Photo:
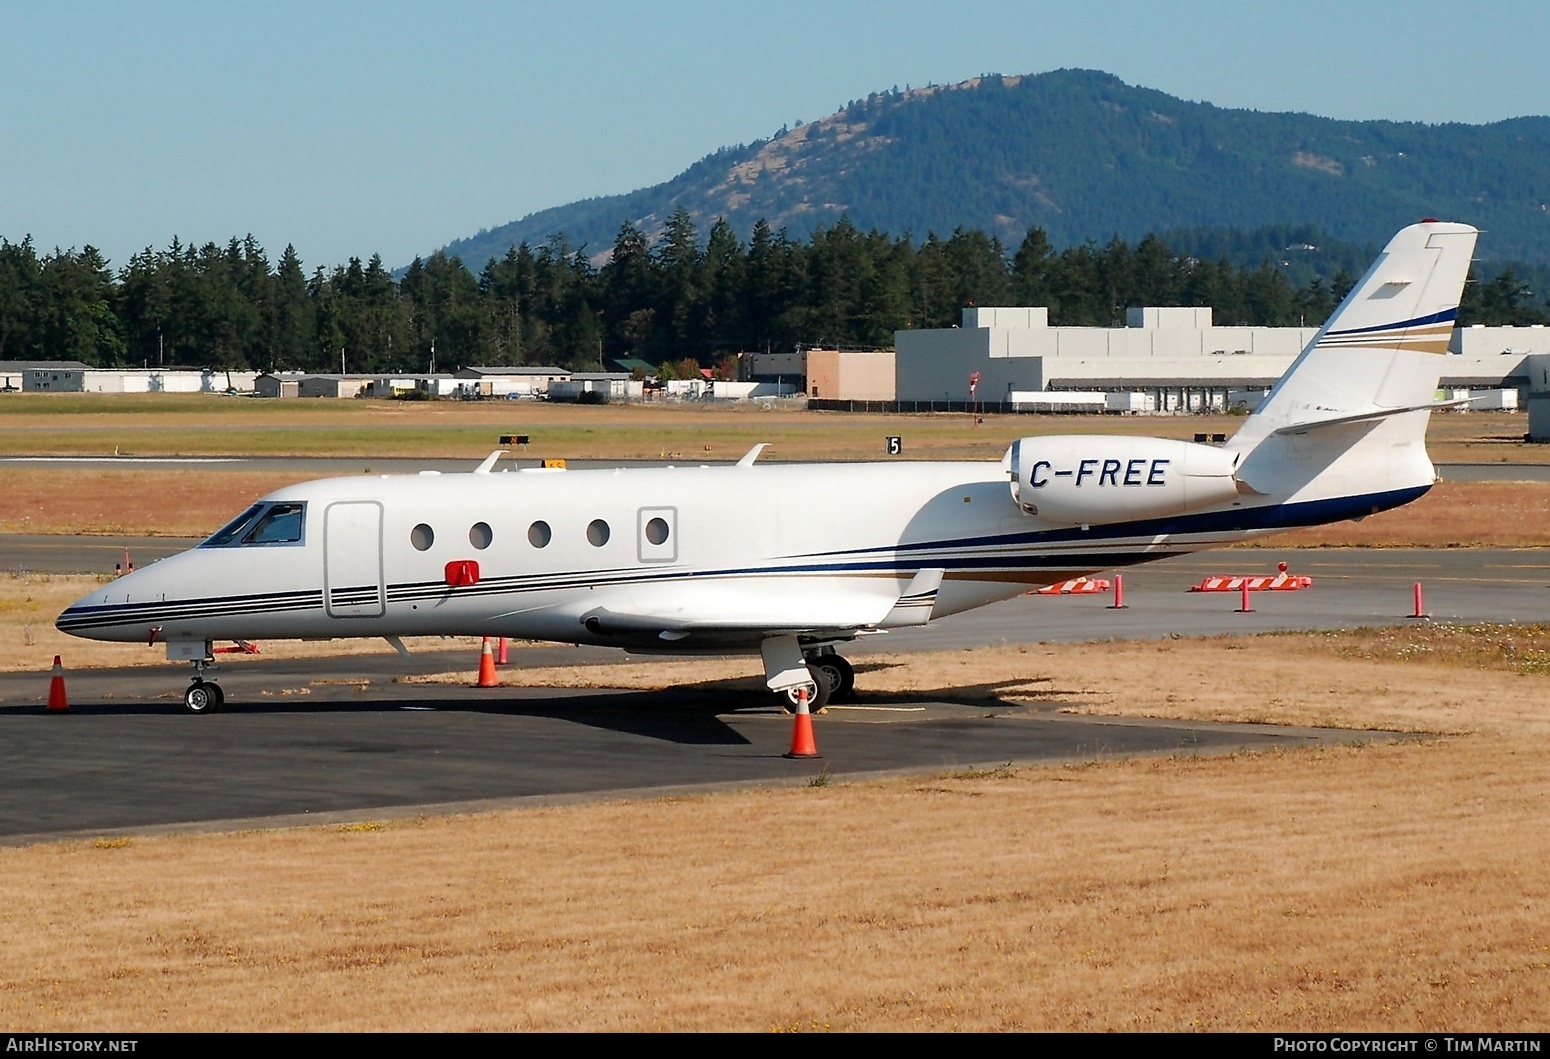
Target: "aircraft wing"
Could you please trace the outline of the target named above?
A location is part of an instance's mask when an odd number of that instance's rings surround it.
[[[927,623],[942,576],[942,570],[922,570],[901,593],[892,577],[857,577],[840,580],[788,576],[686,581],[669,591],[658,585],[645,594],[626,588],[600,595],[579,618],[591,632],[634,639],[649,638],[668,644],[688,639],[744,640],[783,635],[806,635],[850,638],[862,631]]]

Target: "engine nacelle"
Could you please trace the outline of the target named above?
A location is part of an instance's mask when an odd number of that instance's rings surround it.
[[[1027,513],[1048,522],[1065,525],[1101,525],[1175,515],[1233,501],[1240,492],[1233,475],[1237,454],[1211,446],[1175,440],[1141,437],[1072,435],[1022,438],[1012,444],[1007,457],[1013,500]]]

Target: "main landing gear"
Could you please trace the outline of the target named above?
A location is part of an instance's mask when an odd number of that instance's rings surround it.
[[[803,644],[796,635],[770,636],[760,644],[767,686],[778,695],[783,708],[796,710],[800,691],[805,689],[809,712],[819,712],[831,702],[845,702],[853,696],[855,673],[851,664],[826,644]]]
[[[217,712],[224,703],[224,693],[220,686],[212,680],[205,680],[204,673],[210,663],[202,659],[191,660],[195,670],[193,681],[184,694],[184,705],[187,712],[194,714],[203,714]]]
[[[820,689],[819,696],[823,703],[843,703],[851,700],[854,692],[855,670],[848,660],[829,649],[818,654],[806,656],[808,667],[817,677],[822,677],[828,688],[827,696]]]

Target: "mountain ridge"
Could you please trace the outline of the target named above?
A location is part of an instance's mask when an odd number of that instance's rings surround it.
[[[702,232],[721,216],[745,239],[759,218],[799,239],[846,216],[859,228],[917,237],[979,227],[1012,246],[1032,227],[1044,228],[1056,247],[1170,229],[1311,224],[1345,241],[1382,244],[1397,228],[1429,214],[1464,220],[1491,231],[1481,250],[1486,259],[1550,262],[1550,117],[1523,116],[1483,125],[1340,120],[1299,113],[1227,109],[1132,85],[1101,71],[1061,70],[1041,74],[976,77],[960,83],[872,94],[816,121],[704,156],[667,181],[645,188],[551,207],[445,246],[473,268],[523,242],[538,246],[558,233],[601,260],[626,222],[654,238],[677,207],[684,207]]]

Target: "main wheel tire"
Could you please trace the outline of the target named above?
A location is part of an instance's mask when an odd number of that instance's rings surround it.
[[[839,703],[850,701],[853,695],[855,678],[854,667],[842,656],[830,653],[816,656],[809,661],[809,668],[819,670],[828,675],[831,690],[828,702]]]
[[[184,700],[186,712],[196,714],[203,714],[217,712],[225,699],[218,685],[196,680],[185,692]]]
[[[808,712],[814,714],[821,712],[831,699],[834,688],[828,672],[809,664],[808,669],[812,682],[808,687]],[[798,704],[797,688],[791,688],[781,693],[783,705],[789,712],[795,712]]]

